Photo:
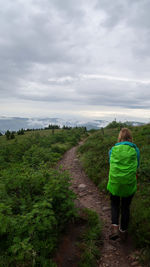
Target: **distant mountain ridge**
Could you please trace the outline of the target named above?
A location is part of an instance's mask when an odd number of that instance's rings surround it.
[[[70,119],[66,120],[61,118],[30,118],[10,117],[6,117],[2,116],[1,118],[0,116],[0,132],[3,133],[8,130],[13,131],[17,131],[22,128],[25,129],[35,129],[44,128],[51,124],[59,125],[61,127],[65,126],[76,127],[85,127],[88,129],[86,130],[95,129],[99,129],[108,125],[110,121],[104,120],[90,120],[92,119],[86,120],[80,120]],[[135,126],[139,125],[143,125],[144,123],[132,121],[133,122],[128,122],[129,125],[135,125]]]

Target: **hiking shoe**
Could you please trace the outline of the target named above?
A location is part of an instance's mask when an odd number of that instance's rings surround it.
[[[128,234],[127,230],[123,231],[120,229],[119,228],[119,233],[120,239],[124,242],[127,240]]]
[[[111,234],[109,236],[110,241],[111,240],[115,240],[119,238],[119,225],[112,224],[111,227]]]

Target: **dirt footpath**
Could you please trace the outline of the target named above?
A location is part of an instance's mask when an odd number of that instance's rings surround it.
[[[110,267],[119,267],[117,266],[123,267],[136,266],[140,267],[140,264],[138,262],[138,251],[134,250],[130,237],[125,244],[121,244],[121,240],[114,241],[110,241],[109,238],[111,221],[110,210],[110,202],[108,197],[104,193],[100,193],[97,188],[93,183],[87,176],[84,171],[76,154],[77,147],[73,147],[73,148],[66,152],[63,158],[60,162],[60,165],[62,165],[64,170],[68,170],[70,172],[72,179],[72,187],[73,191],[77,194],[77,202],[78,206],[89,208],[94,210],[98,213],[100,217],[103,222],[103,230],[102,232],[103,246],[101,249],[101,259],[97,266]],[[71,264],[70,264],[70,266],[76,266]]]

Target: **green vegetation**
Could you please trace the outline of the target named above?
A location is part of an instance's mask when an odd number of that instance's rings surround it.
[[[119,128],[120,129],[124,127],[128,127],[127,123],[118,122],[115,120],[113,121],[106,126],[106,129],[111,129],[116,128],[114,129]]]
[[[100,256],[100,252],[101,238],[102,224],[99,219],[98,215],[95,211],[88,209],[84,209],[84,217],[86,220],[87,221],[86,228],[83,234],[82,233],[81,241],[79,245],[81,250],[81,259],[79,263],[79,267],[96,267],[97,265],[97,261],[99,260]]]
[[[15,137],[14,132],[10,132],[8,129],[5,134],[7,140],[14,139]]]
[[[55,266],[51,259],[57,245],[61,231],[63,230],[67,222],[76,215],[76,211],[73,201],[75,197],[74,193],[69,189],[70,183],[69,174],[61,170],[56,170],[55,166],[62,156],[65,151],[77,144],[84,132],[83,128],[66,130],[56,130],[54,135],[50,130],[37,131],[33,132],[30,131],[23,134],[15,134],[15,139],[6,140],[5,136],[0,136],[0,260],[1,266]]]
[[[23,128],[21,129],[16,133],[19,135],[24,135],[25,131]]]
[[[135,241],[136,245],[142,249],[142,260],[150,260],[150,241],[150,176],[150,125],[143,125],[145,126],[133,127],[130,126],[133,135],[134,143],[139,147],[141,156],[140,161],[140,167],[138,170],[138,190],[133,199],[131,207],[131,212],[130,231]],[[106,127],[104,131],[100,130],[92,134],[87,140],[79,149],[80,154],[82,163],[85,170],[88,175],[94,182],[98,187],[101,191],[102,189],[107,195],[106,186],[108,180],[109,164],[109,158],[108,153],[111,148],[117,141],[118,134],[120,129],[120,125],[117,125],[118,128],[110,127]]]

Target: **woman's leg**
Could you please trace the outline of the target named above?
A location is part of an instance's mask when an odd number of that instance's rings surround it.
[[[119,225],[119,221],[120,205],[120,197],[116,196],[113,196],[111,193],[111,214],[112,224],[117,225]]]
[[[120,203],[120,197],[115,196],[111,195],[111,217],[112,221],[111,230],[111,234],[109,235],[109,239],[114,240],[118,239],[119,237],[119,219]]]
[[[125,231],[128,229],[129,220],[130,216],[130,206],[133,196],[132,194],[131,196],[127,197],[121,198],[121,225],[120,229],[121,228],[120,230]]]

